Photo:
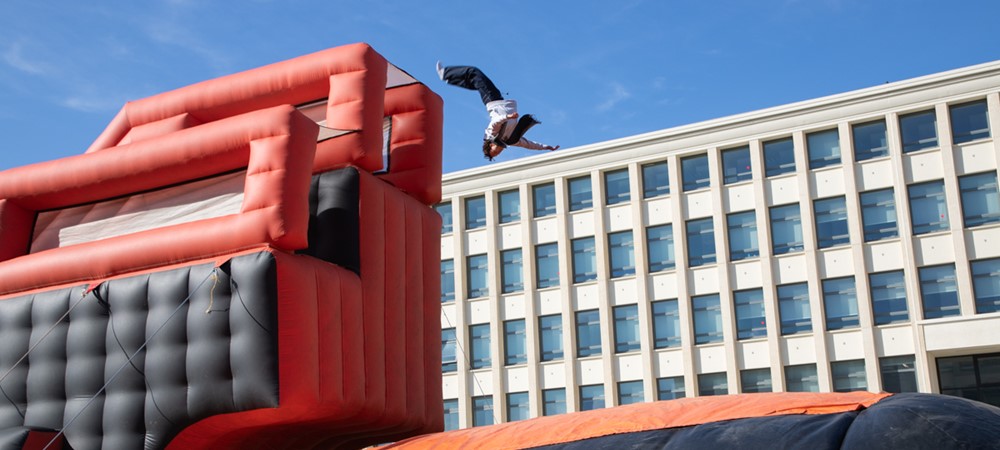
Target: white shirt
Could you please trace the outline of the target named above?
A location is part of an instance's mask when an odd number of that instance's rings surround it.
[[[499,138],[502,142],[510,137],[517,123],[517,119],[508,118],[509,116],[517,113],[517,104],[516,100],[505,100],[492,101],[485,105],[490,116],[490,122],[485,130],[484,140],[493,140]],[[545,145],[527,139],[522,137],[518,142],[512,145],[529,149],[538,150],[544,149]]]

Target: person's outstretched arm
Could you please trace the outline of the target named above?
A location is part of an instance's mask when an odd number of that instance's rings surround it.
[[[556,150],[561,147],[558,145],[554,146],[538,143],[527,139],[522,137],[514,146],[516,146],[532,150],[548,151],[552,151]]]

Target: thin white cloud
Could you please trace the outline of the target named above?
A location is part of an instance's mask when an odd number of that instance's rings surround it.
[[[18,70],[35,75],[46,75],[51,71],[51,67],[43,62],[33,61],[29,60],[24,54],[24,43],[20,40],[7,46],[2,55],[4,62],[10,66]]]
[[[125,100],[121,98],[112,98],[105,96],[93,95],[75,95],[64,99],[60,101],[61,105],[67,108],[81,112],[90,113],[112,111],[117,109],[124,105]]]
[[[606,100],[595,107],[599,111],[607,111],[615,107],[619,103],[631,97],[630,92],[620,83],[616,82],[612,82],[610,86],[612,91]]]

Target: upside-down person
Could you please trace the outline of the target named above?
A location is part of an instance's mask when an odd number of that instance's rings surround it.
[[[436,66],[437,73],[441,79],[451,85],[478,91],[490,116],[490,122],[485,131],[482,150],[485,158],[491,161],[510,145],[533,150],[553,151],[560,147],[538,143],[525,138],[524,134],[532,127],[541,123],[528,113],[520,117],[517,111],[517,101],[510,99],[504,99],[499,90],[489,78],[478,68],[471,66],[451,66],[443,67],[439,61]]]

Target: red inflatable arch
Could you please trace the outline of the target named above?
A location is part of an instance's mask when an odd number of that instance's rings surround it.
[[[329,448],[386,442],[442,429],[439,278],[440,218],[429,206],[440,200],[442,102],[438,96],[364,44],[352,44],[212,80],[126,104],[85,154],[0,172],[0,339],[0,386],[8,399],[0,399],[0,442],[23,446],[49,436],[74,448]]]

